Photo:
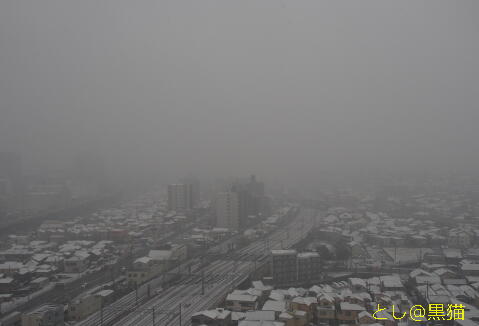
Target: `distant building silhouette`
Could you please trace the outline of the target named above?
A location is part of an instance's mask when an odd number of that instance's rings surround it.
[[[227,192],[222,192],[218,193],[216,199],[215,203],[216,209],[216,227],[227,228],[233,230],[238,230],[240,225],[239,210],[239,198],[238,193],[231,191]]]
[[[185,210],[189,210],[194,207],[193,190],[193,186],[190,184],[169,184],[168,187],[168,209],[171,211]]]
[[[199,203],[200,199],[200,183],[198,179],[196,177],[192,176],[188,176],[188,177],[183,178],[180,180],[180,184],[191,185],[192,191],[191,195],[193,207],[197,205]]]

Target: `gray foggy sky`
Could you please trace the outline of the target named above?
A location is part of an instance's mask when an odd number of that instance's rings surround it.
[[[112,169],[118,172],[142,171],[179,176],[190,172],[221,176],[255,173],[263,176],[307,179],[321,171],[359,171],[371,169],[475,168],[479,162],[479,63],[479,1],[383,1],[227,1],[196,0],[192,1],[44,1],[2,0],[0,6],[0,150],[17,150],[25,156],[27,166],[61,168],[79,151],[101,151]]]

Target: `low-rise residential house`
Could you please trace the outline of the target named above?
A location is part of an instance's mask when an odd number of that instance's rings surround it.
[[[11,301],[13,298],[13,294],[0,294],[0,304],[2,303]],[[1,322],[0,325],[2,325]]]
[[[264,304],[264,303],[267,299],[268,298],[263,291],[260,290],[255,288],[248,288],[250,289],[242,290],[232,290],[234,291],[230,293],[233,294],[243,294],[257,296],[258,298],[258,303],[260,306]]]
[[[24,262],[31,258],[34,253],[33,251],[23,246],[15,246],[11,248],[0,252],[0,259],[4,261],[13,261]]]
[[[451,248],[466,248],[470,247],[475,236],[472,232],[467,230],[458,228],[456,228],[449,230],[449,231],[447,239],[448,246]]]
[[[294,310],[293,313],[294,326],[304,326],[308,324],[309,322],[308,313],[304,311],[300,310]]]
[[[332,305],[321,305],[317,307],[317,315],[318,321],[322,322],[326,322],[329,323],[336,319],[336,308],[334,304],[330,304]]]
[[[11,276],[18,273],[21,269],[25,268],[25,266],[23,263],[15,261],[8,261],[0,264],[0,273],[1,273],[7,276]]]
[[[40,277],[48,277],[53,275],[58,272],[58,268],[55,266],[54,265],[42,264],[43,265],[36,266],[35,270],[33,272],[34,275]]]
[[[359,305],[346,302],[341,302],[339,306],[339,310],[337,312],[337,319],[338,319],[340,323],[344,323],[349,324],[355,323],[358,317],[360,312],[365,311],[365,308]]]
[[[0,278],[0,293],[6,294],[10,293],[15,290],[18,286],[17,282],[11,277],[3,277],[5,278]]]
[[[391,314],[391,313],[386,310],[376,310],[373,318],[375,318],[377,323],[380,325],[387,326],[396,326],[397,324],[396,320],[394,318]],[[370,326],[372,326],[377,324],[373,324]]]
[[[291,310],[296,311],[303,311],[307,313],[306,317],[308,321],[310,321],[316,316],[316,312],[318,304],[317,298],[311,297],[295,297],[291,302]]]
[[[283,312],[287,310],[286,303],[285,301],[279,301],[269,300],[264,303],[262,310],[265,311],[274,311],[277,318]]]
[[[173,266],[176,263],[181,262],[187,259],[187,247],[184,245],[175,244],[170,246],[170,249],[153,250],[149,250],[148,257],[152,258],[155,264],[162,263],[168,263]]]
[[[229,326],[232,319],[232,315],[231,311],[220,308],[208,310],[198,312],[193,314],[191,318],[191,322],[193,326],[205,325],[210,326]]]
[[[350,285],[353,292],[362,292],[367,290],[367,284],[365,280],[358,278],[349,278],[348,281]]]
[[[155,276],[162,271],[162,266],[154,264],[154,260],[150,257],[140,257],[134,261],[132,269],[128,270],[127,275],[127,280],[128,284],[137,286],[142,284],[149,280]]]
[[[455,265],[459,263],[463,258],[463,256],[461,250],[462,249],[451,248],[447,248],[442,250],[447,264],[451,265]]]
[[[282,326],[286,325],[282,322],[278,321],[251,321],[241,320],[243,321],[239,321],[238,326]]]
[[[244,320],[249,321],[273,321],[276,319],[276,315],[274,311],[254,310],[256,311],[249,311],[245,313],[245,317]]]
[[[376,323],[378,321],[367,311],[362,311],[358,314],[358,318],[357,319],[359,324],[364,325],[362,324],[367,325]]]
[[[31,287],[35,290],[38,290],[44,287],[49,284],[49,279],[46,277],[38,277],[30,282]]]
[[[64,260],[64,272],[67,273],[81,273],[85,271],[88,267],[88,260],[86,257],[82,256],[73,256],[69,258]]]
[[[371,297],[369,293],[365,292],[360,292],[362,293],[354,293],[347,295],[344,297],[344,301],[355,304],[357,304],[364,307],[370,302],[371,302]]]
[[[471,263],[465,263],[461,265],[461,270],[464,275],[469,276],[479,276],[479,264]]]
[[[226,309],[233,311],[239,311],[243,312],[253,310],[258,310],[258,297],[253,295],[241,294],[228,294],[226,298],[226,302],[225,303]]]
[[[438,251],[434,252],[429,252],[424,254],[423,257],[423,261],[429,264],[441,264],[445,265],[446,264],[446,260],[444,254],[441,252],[436,252]]]
[[[284,312],[280,314],[278,318],[279,321],[284,323],[285,325],[286,326],[295,326],[295,320],[293,315],[288,312]]]
[[[470,248],[465,251],[464,256],[465,259],[475,261],[479,261],[479,248]],[[475,232],[478,234],[479,234],[479,230]],[[476,237],[476,238],[479,243],[479,238]]]
[[[389,291],[401,290],[405,289],[400,278],[398,275],[388,275],[386,276],[382,276],[380,277],[382,290],[385,291]]]
[[[438,275],[443,281],[447,279],[453,279],[458,277],[458,275],[454,272],[449,269],[443,268],[441,268],[434,271],[434,274]]]
[[[433,284],[441,284],[442,282],[440,277],[435,275],[431,276],[416,276],[414,280],[414,282],[416,285]]]

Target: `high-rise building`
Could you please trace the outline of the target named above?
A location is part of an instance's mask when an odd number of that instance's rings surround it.
[[[277,284],[283,284],[295,281],[297,280],[297,250],[272,250],[271,255],[271,266],[273,281]]]
[[[196,177],[192,176],[187,176],[189,177],[182,178],[180,181],[181,184],[186,184],[191,185],[192,189],[192,198],[193,206],[197,205],[199,203],[200,199],[200,183],[198,179]]]
[[[179,210],[188,210],[194,208],[193,197],[193,188],[191,184],[169,184],[168,187],[168,209],[176,211]]]
[[[299,253],[295,250],[272,250],[271,255],[271,263],[273,280],[277,285],[298,282],[306,282],[316,281],[320,278],[321,272],[321,262],[319,254],[315,252],[309,252]]]
[[[264,188],[264,183],[256,181],[256,177],[252,175],[249,180],[238,180],[234,182],[230,190],[238,194],[239,208],[239,218],[241,227],[247,227],[249,223],[248,216],[255,216],[262,214],[268,213],[268,207],[265,203]]]
[[[319,279],[321,271],[321,262],[319,254],[316,252],[304,252],[297,255],[297,265],[298,275],[297,277],[300,282],[314,281]]]
[[[221,192],[217,194],[215,205],[216,205],[216,222],[217,227],[226,228],[233,230],[238,230],[240,225],[239,214],[239,198],[236,192],[228,191],[230,192]]]
[[[249,215],[254,215],[254,211],[252,211],[253,198],[247,189],[243,185],[239,184],[234,184],[231,188],[231,192],[236,193],[238,200],[238,212],[239,224],[241,228],[247,225],[247,219]]]

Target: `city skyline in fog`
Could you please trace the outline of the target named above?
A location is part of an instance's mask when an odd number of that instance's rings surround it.
[[[246,1],[139,1],[74,2],[52,1],[2,1],[0,5],[0,72],[0,151],[19,152],[27,169],[52,170],[68,168],[81,152],[101,156],[111,175],[143,178],[154,174],[167,181],[191,173],[208,177],[247,176],[253,173],[264,179],[278,179],[295,182],[314,182],[320,173],[359,175],[363,173],[402,171],[474,171],[479,161],[478,103],[479,47],[476,36],[479,26],[474,14],[479,8],[475,1],[395,1],[328,2]]]

